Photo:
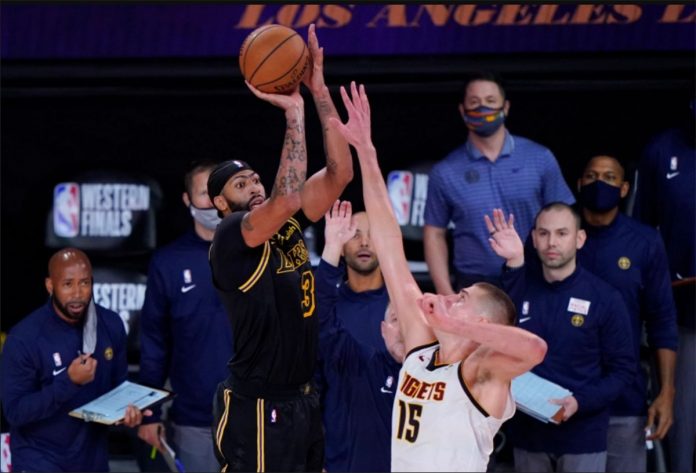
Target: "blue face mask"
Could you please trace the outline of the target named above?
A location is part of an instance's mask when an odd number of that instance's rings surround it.
[[[483,105],[473,109],[464,111],[463,119],[468,129],[480,136],[485,137],[491,136],[504,124],[505,118],[504,106],[497,109],[488,107]]]
[[[582,186],[581,185],[579,199],[583,207],[587,208],[588,210],[601,213],[609,211],[618,206],[621,198],[621,188],[610,185],[600,180],[597,180],[589,184]]]
[[[221,221],[216,208],[214,207],[206,209],[199,208],[190,203],[189,209],[191,214],[194,219],[204,227],[210,230],[215,230],[217,226]]]

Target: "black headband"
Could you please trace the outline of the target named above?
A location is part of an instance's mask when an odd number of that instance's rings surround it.
[[[208,180],[207,185],[208,195],[211,200],[216,196],[221,194],[223,188],[230,178],[240,171],[252,169],[248,163],[240,160],[228,160],[217,165],[210,174]]]

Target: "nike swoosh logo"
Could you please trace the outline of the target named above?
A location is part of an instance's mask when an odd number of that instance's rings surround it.
[[[194,284],[190,286],[183,286],[181,287],[181,291],[182,293],[186,293],[190,291],[191,290],[197,286]]]
[[[380,390],[382,393],[393,393],[393,391],[385,389],[384,387],[381,387]]]
[[[524,317],[519,320],[519,323],[523,323],[531,319],[531,317]]]
[[[66,370],[67,367],[64,367],[58,370],[54,369],[52,372],[53,376],[55,376],[59,374],[65,370]]]
[[[679,175],[679,172],[676,172],[672,173],[667,173],[666,176],[667,179],[672,179],[678,175]]]

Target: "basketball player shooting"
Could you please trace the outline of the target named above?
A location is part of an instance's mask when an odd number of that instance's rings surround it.
[[[356,150],[362,175],[364,201],[371,227],[371,234],[391,300],[395,305],[405,342],[407,356],[401,369],[392,418],[392,471],[485,471],[493,446],[493,438],[503,422],[513,415],[515,407],[510,390],[511,380],[541,362],[547,350],[546,343],[534,334],[514,326],[515,308],[507,295],[495,286],[479,283],[461,290],[459,294],[446,296],[421,292],[409,269],[404,251],[401,231],[394,216],[371,138],[369,102],[363,85],[358,88],[353,81],[350,98],[342,86],[341,95],[348,114],[348,121],[345,125],[333,117],[330,122]]]

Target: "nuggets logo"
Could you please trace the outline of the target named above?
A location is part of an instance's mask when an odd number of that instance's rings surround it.
[[[571,318],[571,324],[575,327],[579,327],[583,325],[584,323],[584,316],[583,316],[579,314],[574,314]]]
[[[113,351],[112,347],[107,347],[104,352],[104,358],[108,361],[112,359],[113,357]]]
[[[54,191],[53,222],[55,232],[57,236],[69,238],[79,235],[80,213],[80,190],[77,183],[61,183],[55,186]]]
[[[631,267],[631,262],[629,258],[627,257],[620,257],[618,261],[618,266],[623,270],[627,270]]]
[[[413,187],[413,174],[408,171],[391,171],[387,178],[387,186],[390,199],[397,221],[401,226],[408,225],[411,208],[411,199]]]

